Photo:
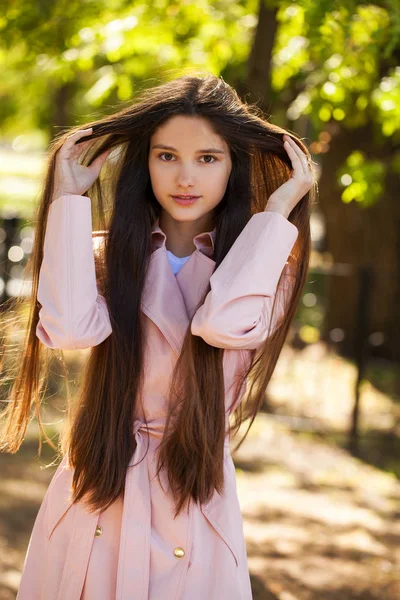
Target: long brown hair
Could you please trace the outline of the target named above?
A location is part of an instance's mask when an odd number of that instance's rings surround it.
[[[123,493],[127,468],[136,446],[132,425],[138,405],[142,401],[144,328],[140,304],[151,248],[151,230],[161,208],[152,191],[148,167],[149,139],[156,129],[173,115],[191,115],[205,118],[230,147],[232,168],[226,191],[215,213],[216,238],[213,259],[217,268],[252,215],[264,210],[269,196],[288,179],[292,166],[283,145],[283,133],[290,134],[312,163],[310,153],[304,143],[290,132],[268,122],[257,106],[242,102],[235,91],[221,78],[208,73],[183,76],[141,92],[130,105],[113,114],[85,124],[93,129],[93,143],[82,158],[87,166],[106,149],[116,149],[89,191],[96,225],[105,232],[105,243],[95,256],[99,292],[106,298],[113,334],[92,349],[84,368],[76,406],[60,446],[61,453],[67,453],[73,469],[73,501],[87,498],[91,508],[104,510]],[[159,447],[158,468],[166,467],[178,514],[187,501],[208,502],[214,490],[223,490],[223,452],[225,432],[223,350],[209,345],[201,337],[192,335],[189,325],[172,377],[165,431]],[[307,274],[310,251],[310,206],[315,193],[315,186],[304,196],[288,218],[298,228],[299,234],[278,283],[270,319],[272,324],[275,309],[280,311],[273,330],[262,346],[250,352],[251,358],[238,382],[230,434],[235,435],[243,421],[250,419],[248,428],[237,449],[245,438],[260,407],[296,309]],[[23,351],[4,415],[5,422],[0,439],[2,451],[16,452],[22,443],[31,413],[36,413],[42,431],[39,411],[48,361],[42,361],[42,347],[36,334],[40,305],[36,299],[48,211],[52,197],[56,153],[68,136],[81,126],[63,133],[51,142],[43,190],[37,211],[35,240],[27,271],[31,273],[32,292],[27,301],[30,309]],[[243,402],[239,401],[246,382],[248,386]]]

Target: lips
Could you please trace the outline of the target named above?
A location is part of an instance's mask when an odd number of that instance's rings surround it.
[[[187,205],[192,204],[201,197],[199,196],[192,196],[188,195],[184,196],[180,195],[178,196],[172,196],[173,199],[178,203],[182,205]]]

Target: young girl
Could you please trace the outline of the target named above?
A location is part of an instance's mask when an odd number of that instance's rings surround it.
[[[40,349],[91,349],[83,374],[80,390],[62,444],[63,458],[49,486],[33,527],[18,596],[18,600],[248,600],[252,598],[242,520],[229,441],[245,419],[251,418],[250,427],[261,404],[305,283],[310,251],[309,211],[315,188],[309,151],[300,140],[264,120],[257,107],[244,104],[221,77],[192,75],[179,78],[141,93],[130,107],[61,136],[52,143],[32,256],[32,308],[21,366],[12,393],[2,437],[2,450],[14,452],[22,445],[33,398],[39,415],[39,379]],[[102,230],[93,232],[92,214]]]

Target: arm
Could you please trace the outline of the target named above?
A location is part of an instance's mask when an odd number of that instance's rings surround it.
[[[255,349],[267,339],[270,326],[272,334],[280,324],[283,313],[283,302],[277,300],[275,310],[275,321],[271,322],[270,315],[278,282],[298,235],[298,229],[281,214],[273,211],[265,211],[252,216],[219,266],[210,277],[211,289],[193,317],[191,328],[192,334],[202,337],[207,343],[216,347],[230,349]],[[285,289],[289,294],[293,284],[285,284]],[[293,282],[293,275],[287,279]]]
[[[92,235],[91,198],[79,195],[67,194],[57,198],[50,205],[44,243],[44,255],[40,271],[37,298],[41,306],[36,332],[38,338],[48,347],[62,349],[80,349],[98,345],[111,334],[112,330],[105,300],[97,291]]]

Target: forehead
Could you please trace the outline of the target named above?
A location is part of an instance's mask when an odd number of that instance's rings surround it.
[[[187,147],[198,146],[199,143],[209,143],[216,144],[223,149],[227,147],[226,143],[214,130],[208,120],[202,117],[181,115],[175,115],[158,127],[151,137],[151,143],[158,143],[163,142],[176,146]]]

